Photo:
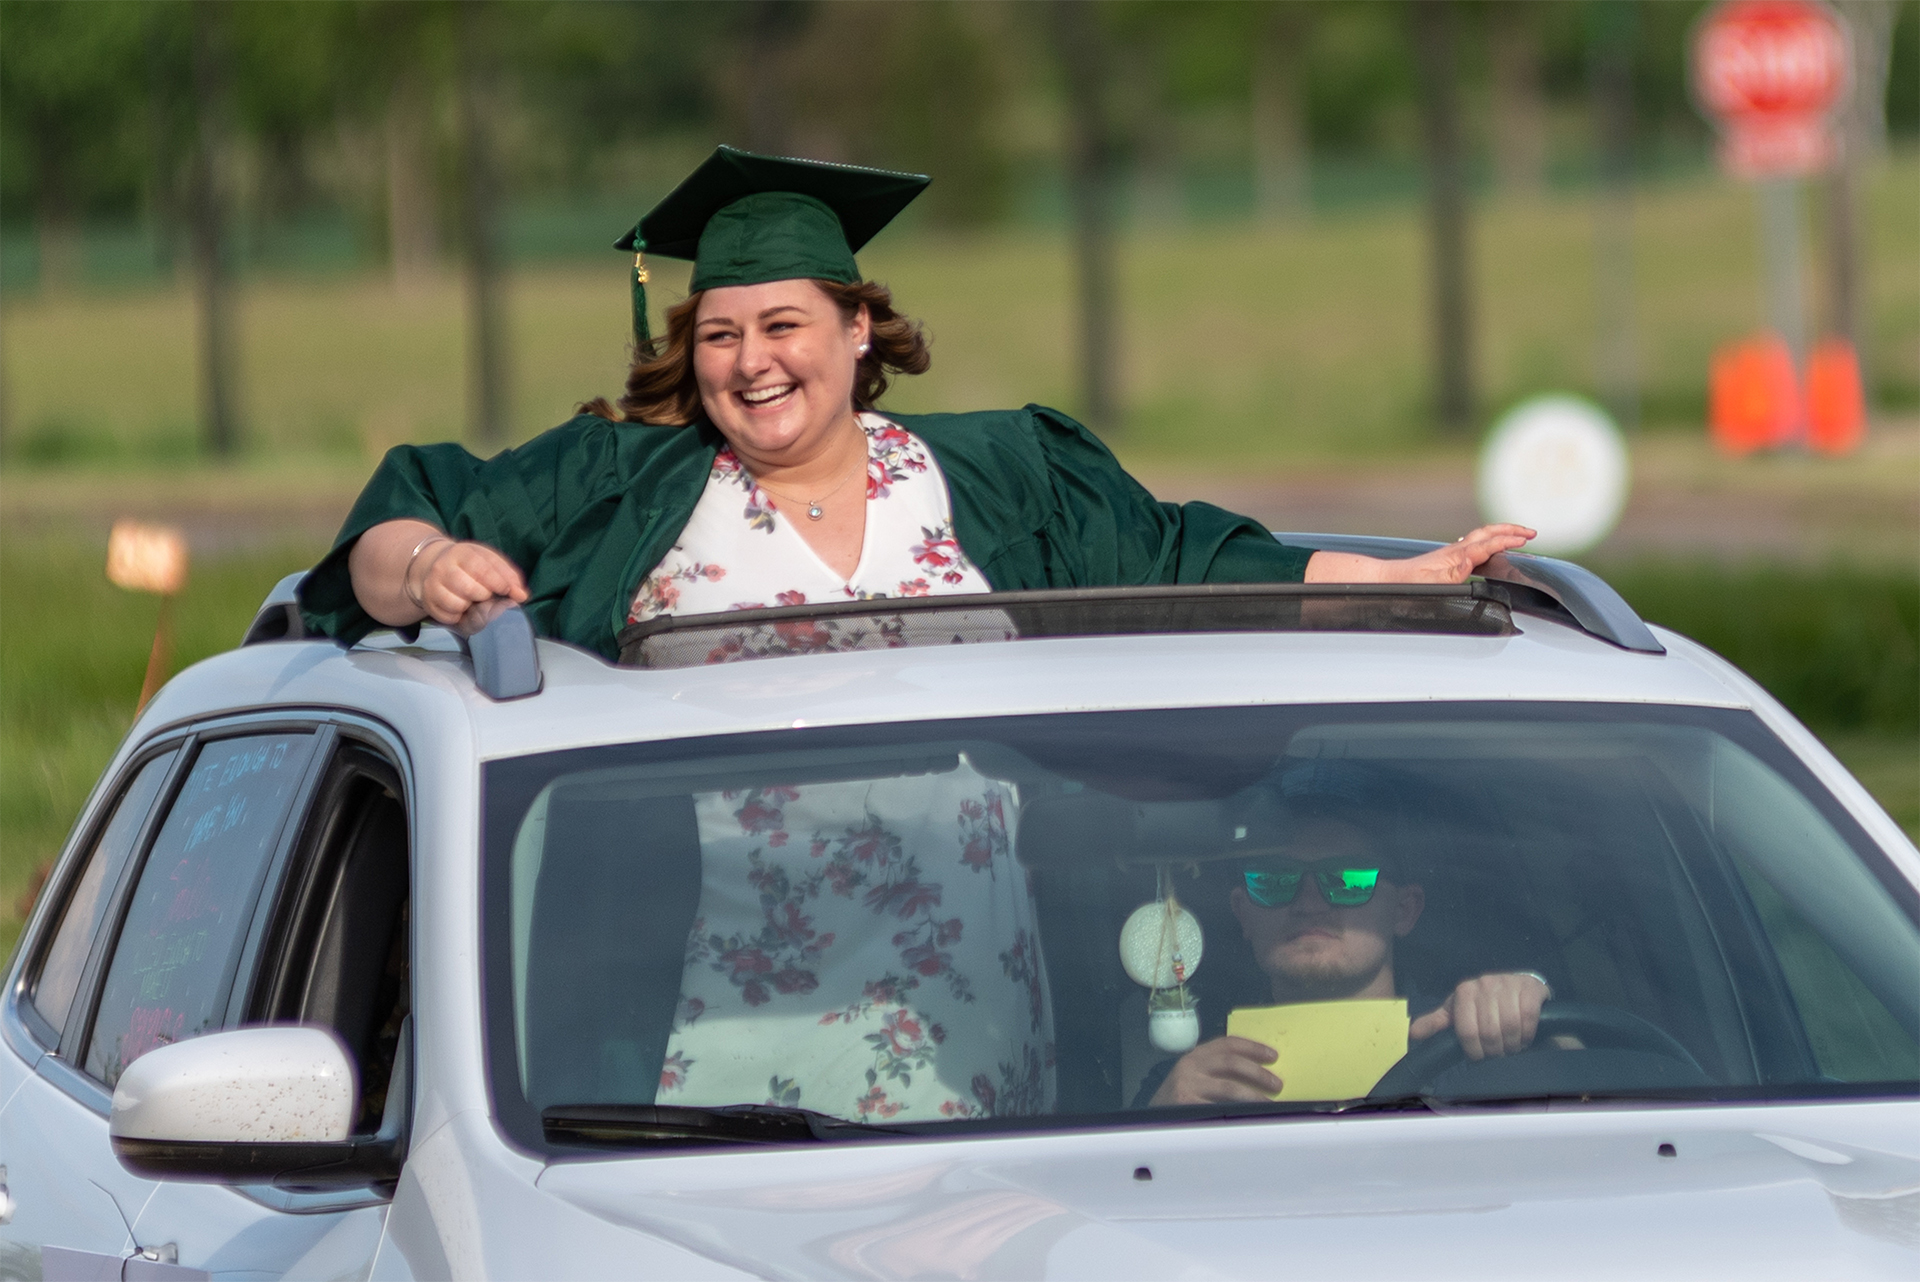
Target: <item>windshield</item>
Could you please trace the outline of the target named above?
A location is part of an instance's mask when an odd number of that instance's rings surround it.
[[[857,1133],[831,1119],[906,1132],[1136,1123],[1364,1106],[1396,1099],[1478,1102],[1549,1097],[1747,1099],[1920,1090],[1920,941],[1912,887],[1778,740],[1748,712],[1599,705],[1400,705],[1153,710],[825,729],[580,750],[492,762],[485,771],[489,1068],[502,1125],[530,1149],[675,1143],[735,1105],[728,1137]],[[1456,1031],[1409,1037],[1465,980],[1524,975],[1551,992],[1522,1052],[1471,1056]],[[1274,1049],[1277,1101],[1169,1105],[1168,1081],[1185,1054],[1231,1032]]]

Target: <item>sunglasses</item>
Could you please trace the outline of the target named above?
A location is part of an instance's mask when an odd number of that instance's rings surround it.
[[[1366,904],[1372,898],[1383,870],[1378,867],[1365,868],[1307,867],[1296,865],[1249,867],[1243,873],[1247,895],[1257,904],[1271,908],[1287,906],[1295,900],[1303,880],[1309,872],[1329,904],[1338,907],[1355,907]]]

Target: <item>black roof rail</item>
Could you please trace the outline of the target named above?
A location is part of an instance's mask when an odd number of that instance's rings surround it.
[[[1481,569],[1483,578],[1528,587],[1556,601],[1587,633],[1631,651],[1662,655],[1667,651],[1630,605],[1604,579],[1575,563],[1529,553],[1511,552],[1497,555]],[[1352,553],[1386,559],[1408,559],[1447,545],[1433,541],[1372,536],[1280,531],[1274,535],[1282,543],[1300,548]]]
[[[275,584],[266,597],[243,636],[241,646],[273,641],[306,639],[307,633],[297,600],[297,591],[307,572],[302,571],[285,576]]]
[[[473,664],[476,687],[496,702],[537,694],[544,684],[533,629],[523,610],[503,597],[474,606],[462,621],[450,629]],[[241,646],[284,640],[300,640],[309,638],[298,604],[297,592],[306,575],[304,571],[286,575],[271,589],[242,638]],[[410,641],[414,633],[404,633]]]

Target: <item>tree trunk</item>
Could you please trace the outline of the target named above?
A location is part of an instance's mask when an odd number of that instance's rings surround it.
[[[69,195],[70,188],[67,167],[68,146],[53,129],[41,129],[37,140],[40,152],[35,177],[37,204],[35,213],[36,257],[36,288],[43,296],[69,292],[79,277],[80,236]]]
[[[468,321],[469,428],[472,439],[485,446],[499,445],[505,438],[508,412],[508,371],[504,340],[502,282],[499,248],[499,199],[491,145],[490,114],[485,80],[491,69],[484,44],[482,0],[460,0],[456,20],[457,32],[465,274]]]
[[[1466,200],[1455,66],[1455,16],[1453,0],[1413,0],[1414,32],[1420,80],[1428,188],[1433,357],[1435,365],[1435,407],[1439,423],[1448,433],[1465,434],[1474,415],[1472,317]]]
[[[1135,223],[1154,229],[1177,227],[1186,220],[1178,116],[1168,89],[1164,53],[1154,40],[1134,44],[1125,54],[1135,105],[1136,142]]]
[[[430,140],[429,97],[426,83],[417,68],[403,70],[393,85],[386,117],[388,223],[390,263],[394,287],[404,292],[418,289],[431,277],[439,254],[438,221]]]
[[[1633,14],[1628,0],[1605,0],[1592,11],[1595,23],[1590,36],[1589,85],[1599,177],[1594,209],[1595,223],[1596,376],[1601,397],[1619,424],[1630,430],[1638,426],[1640,407],[1633,235]]]
[[[1114,156],[1107,102],[1108,51],[1090,0],[1052,0],[1049,14],[1068,89],[1067,168],[1073,223],[1080,319],[1082,396],[1088,426],[1102,435],[1115,435],[1120,427],[1116,381],[1117,308],[1116,259],[1113,228]]]
[[[745,107],[748,150],[770,154],[788,154],[793,133],[790,115],[786,51],[796,40],[810,16],[801,0],[751,0],[748,17]]]
[[[12,458],[14,437],[12,418],[10,386],[7,374],[8,364],[6,354],[6,324],[4,311],[0,311],[0,465]]]
[[[1491,12],[1490,48],[1492,105],[1492,136],[1496,172],[1501,191],[1511,196],[1538,197],[1544,188],[1547,135],[1546,105],[1541,79],[1541,42],[1533,0],[1502,4]]]
[[[1262,219],[1297,218],[1309,209],[1309,152],[1304,115],[1301,47],[1306,36],[1306,9],[1287,0],[1270,5],[1259,26],[1253,66],[1252,95],[1252,131],[1257,210]]]
[[[218,12],[212,0],[195,0],[192,10],[191,59],[196,122],[195,143],[190,166],[191,232],[200,345],[200,406],[205,447],[215,457],[229,457],[237,451],[239,440],[235,391],[235,339],[230,276],[224,250],[226,217],[223,167],[225,135],[225,70]]]

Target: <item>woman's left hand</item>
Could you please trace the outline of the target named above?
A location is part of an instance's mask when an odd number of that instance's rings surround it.
[[[1305,581],[1337,583],[1462,583],[1494,555],[1520,548],[1537,535],[1535,530],[1523,526],[1503,523],[1479,527],[1453,543],[1415,557],[1395,560],[1322,550],[1314,553],[1306,568]]]

